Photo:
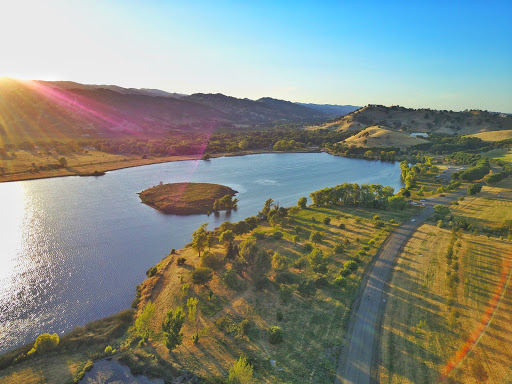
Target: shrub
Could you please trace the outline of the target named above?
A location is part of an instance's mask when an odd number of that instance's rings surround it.
[[[342,287],[346,286],[347,282],[347,281],[346,277],[340,276],[338,276],[335,280],[334,282],[337,286]]]
[[[282,321],[283,319],[283,315],[281,311],[277,311],[276,316],[277,321]]]
[[[176,254],[176,250],[173,248],[172,247],[170,254]]]
[[[272,235],[275,240],[279,240],[283,238],[283,233],[279,231],[277,231],[272,234]]]
[[[292,298],[293,292],[293,288],[289,286],[285,285],[281,285],[279,289],[279,298],[285,303],[290,302],[288,301]]]
[[[222,280],[227,287],[235,291],[238,287],[238,280],[237,273],[232,269],[228,269],[222,276]]]
[[[323,238],[322,234],[318,231],[313,231],[310,236],[310,238],[309,240],[315,243],[319,243],[321,242]]]
[[[240,357],[238,361],[230,368],[229,372],[229,376],[227,382],[229,384],[244,384],[253,382],[253,367],[247,363],[246,357]]]
[[[237,337],[241,338],[242,337],[248,334],[250,328],[250,324],[248,320],[246,319],[244,319],[238,324],[237,329]]]
[[[329,225],[331,221],[331,218],[330,217],[326,217],[323,219],[323,223],[326,225]]]
[[[344,223],[340,223],[338,226],[339,229],[345,229],[346,227],[346,225]]]
[[[201,285],[206,285],[213,277],[213,271],[211,268],[207,267],[199,267],[194,270],[191,275],[192,281],[194,284]]]
[[[308,243],[305,243],[303,247],[304,251],[309,253],[310,252],[314,249],[313,248],[312,244]]]
[[[333,249],[336,254],[340,254],[344,252],[345,248],[342,243],[337,243],[336,245],[335,243],[334,249]]]
[[[223,267],[225,263],[224,257],[221,256],[214,253],[210,251],[207,251],[202,254],[200,258],[201,264],[204,267],[208,267],[214,270],[217,270]]]
[[[157,270],[157,267],[155,266],[151,268],[146,271],[146,274],[148,278],[152,277],[156,274]]]
[[[309,297],[315,295],[316,291],[316,288],[314,282],[310,280],[305,280],[298,284],[297,290],[299,294],[305,297]]]
[[[186,263],[186,259],[184,257],[182,258],[177,258],[177,265],[184,265]]]
[[[307,199],[306,197],[302,197],[298,200],[297,205],[298,207],[302,209],[305,209],[307,205]]]
[[[60,341],[59,336],[55,333],[51,335],[49,333],[45,333],[38,336],[35,342],[33,348],[26,354],[29,355],[36,353],[45,353],[54,350],[58,346]]]
[[[292,239],[295,244],[299,242],[300,242],[300,237],[298,235],[294,235]]]
[[[114,354],[116,351],[116,349],[114,349],[109,345],[105,348],[104,353],[105,356],[110,356]]]
[[[295,206],[288,208],[288,214],[293,215],[295,215],[299,213],[300,212],[300,208]]]
[[[278,344],[282,342],[283,341],[283,337],[281,328],[277,326],[273,326],[268,330],[269,342],[272,344]]]
[[[357,263],[355,261],[349,260],[351,261],[346,261],[343,266],[343,268],[351,271],[352,272],[356,271],[358,267]]]
[[[255,232],[251,235],[256,239],[259,240],[263,240],[265,238],[265,234],[261,232]]]

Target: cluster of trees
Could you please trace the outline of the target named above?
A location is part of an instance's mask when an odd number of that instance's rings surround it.
[[[428,142],[413,146],[415,150],[426,151],[437,154],[449,154],[460,151],[467,153],[485,152],[502,146],[503,145],[493,142],[487,142],[475,137],[458,136],[434,135],[429,136]]]
[[[333,187],[327,188],[311,193],[310,196],[314,205],[319,207],[337,205],[343,204],[356,206],[361,205],[365,207],[379,208],[384,209],[388,207],[401,210],[405,208],[405,199],[401,196],[394,196],[394,189],[389,186],[383,186],[379,184],[365,184],[360,186],[356,183],[346,183]]]
[[[458,174],[458,179],[465,181],[472,181],[479,180],[483,178],[490,172],[491,168],[489,160],[487,157],[483,157],[477,161],[475,165],[459,173]]]
[[[287,140],[283,139],[276,142],[273,146],[273,150],[278,151],[287,151],[300,149],[304,147],[304,143],[298,142],[292,139],[291,140]]]
[[[237,209],[237,205],[238,199],[229,195],[226,195],[221,198],[214,201],[213,208],[215,212],[222,211],[220,210],[225,210],[229,211]]]
[[[330,144],[324,146],[334,155],[348,157],[364,158],[372,160],[391,161],[396,161],[397,157],[400,152],[400,148],[368,148],[356,146],[352,144],[348,144],[341,142],[340,143]]]

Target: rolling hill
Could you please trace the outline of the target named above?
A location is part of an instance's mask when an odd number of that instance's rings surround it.
[[[388,147],[406,148],[418,144],[425,143],[426,140],[419,138],[412,137],[407,134],[390,130],[382,126],[372,126],[365,129],[357,134],[346,139],[345,143],[357,146],[370,148],[377,147],[383,148]]]
[[[471,135],[473,137],[477,137],[485,141],[499,141],[508,139],[512,139],[512,130],[503,130],[499,131],[489,131]]]
[[[368,105],[336,120],[319,125],[310,127],[310,129],[318,129],[322,128],[333,130],[352,131],[378,125],[394,131],[438,133],[463,135],[474,134],[485,131],[512,130],[512,116],[506,114],[475,110],[460,112],[442,110],[420,109],[413,109],[397,106],[387,107],[380,105]]]

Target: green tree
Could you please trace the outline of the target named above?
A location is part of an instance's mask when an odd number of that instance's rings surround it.
[[[137,335],[141,337],[142,341],[146,341],[149,337],[151,333],[150,324],[151,317],[152,317],[155,310],[155,307],[150,300],[146,305],[141,314],[137,318],[135,322],[135,326]]]
[[[225,263],[224,261],[224,257],[213,252],[209,251],[205,251],[201,256],[200,258],[201,266],[206,267],[208,267],[214,270],[217,270],[223,267]]]
[[[178,306],[175,311],[171,310],[167,313],[167,316],[162,325],[162,329],[164,333],[164,343],[170,352],[182,343],[183,335],[181,332],[185,319],[185,315],[182,308]]]
[[[206,229],[208,225],[208,223],[206,223],[202,225],[193,233],[192,238],[192,248],[198,252],[199,256],[201,256],[201,252],[208,246],[208,233]]]
[[[467,189],[467,194],[468,196],[475,195],[480,192],[481,192],[482,188],[482,185],[480,184],[471,184]]]
[[[187,300],[188,314],[189,320],[191,323],[195,323],[196,319],[197,309],[198,299],[194,297],[192,297]]]
[[[238,361],[230,368],[229,373],[228,380],[228,384],[249,384],[253,383],[253,367],[247,363],[246,357],[240,357]]]
[[[435,205],[434,208],[435,216],[437,220],[442,219],[450,213],[450,208],[444,205],[438,204],[439,205]]]
[[[192,278],[192,282],[197,285],[205,285],[212,280],[213,276],[213,271],[211,268],[207,267],[200,267],[195,269],[192,273],[191,278]]]
[[[287,257],[277,252],[275,252],[272,257],[272,268],[277,272],[283,272],[287,270],[289,265],[289,262]]]
[[[318,231],[313,231],[310,236],[310,241],[314,242],[315,243],[319,243],[321,242],[323,238],[322,234]]]
[[[307,199],[306,197],[302,197],[298,200],[297,205],[298,207],[302,209],[305,209],[307,205]]]
[[[388,196],[388,201],[390,209],[394,210],[398,210],[402,211],[406,206],[406,201],[404,197],[402,196],[390,196],[389,198]]]

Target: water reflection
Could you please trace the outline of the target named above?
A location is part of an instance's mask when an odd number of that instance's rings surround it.
[[[239,221],[258,212],[269,196],[283,206],[294,205],[301,196],[308,196],[312,191],[344,182],[375,183],[391,184],[396,189],[401,186],[399,164],[339,158],[323,154],[269,154],[241,157],[220,158],[209,161],[190,161],[160,164],[116,171],[99,178],[70,177],[0,184],[0,352],[32,340],[41,332],[62,332],[95,319],[115,313],[130,306],[135,288],[145,277],[144,272],[168,254],[170,248],[179,248],[190,241],[191,233],[200,225],[209,221],[211,229],[226,220]],[[229,216],[199,215],[183,217],[162,214],[140,202],[137,193],[150,186],[160,183],[189,181],[221,183],[239,191],[238,210]]]

